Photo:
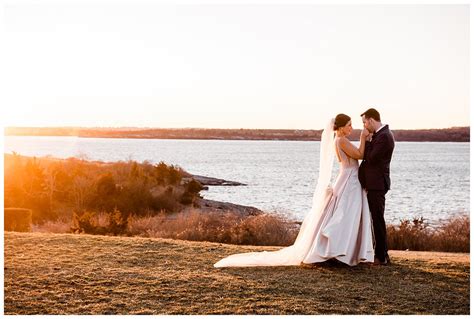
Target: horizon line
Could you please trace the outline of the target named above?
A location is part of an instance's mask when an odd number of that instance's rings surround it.
[[[161,127],[139,126],[3,126],[4,129],[20,129],[24,128],[47,129],[158,129],[181,130],[189,129],[196,130],[276,130],[299,131],[317,131],[322,130],[325,128],[318,129],[296,128],[229,128],[207,127]],[[470,128],[470,125],[456,126],[436,128],[391,128],[391,130],[441,130],[445,129],[466,128]],[[353,130],[359,130],[361,129],[355,128]]]

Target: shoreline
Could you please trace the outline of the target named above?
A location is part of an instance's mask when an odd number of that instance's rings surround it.
[[[102,139],[119,139],[152,140],[170,140],[181,141],[185,140],[192,141],[237,141],[260,142],[320,142],[320,139],[248,139],[226,138],[191,138],[193,137],[179,138],[175,137],[171,138],[159,137],[161,138],[149,137],[151,138],[141,137],[110,137],[100,136],[94,137],[84,136],[62,135],[5,135],[5,137],[68,137],[72,138],[95,139],[93,138]],[[444,141],[430,140],[396,140],[397,143],[466,143],[470,143],[470,140],[448,140]],[[349,140],[353,142],[357,142],[360,140],[357,138],[349,137]]]
[[[283,141],[292,142],[319,142],[321,139],[284,139],[270,138],[264,139],[232,138],[204,138],[182,137],[184,138],[174,137],[169,138],[163,137],[118,137],[96,136],[86,136],[64,135],[5,135],[5,137],[71,137],[89,139],[97,138],[110,139],[133,139],[140,140],[138,139],[147,140],[175,140],[179,141],[183,140],[202,141],[239,141],[262,142],[285,142]],[[470,143],[470,140],[396,140],[396,142],[411,143]],[[358,142],[359,140],[355,137],[350,136],[349,140],[353,142]]]
[[[5,127],[4,136],[73,136],[85,138],[113,138],[158,139],[178,139],[201,140],[236,140],[241,141],[245,140],[264,141],[320,141],[322,130],[294,129],[218,129],[196,128],[167,129],[161,128],[136,128],[132,127],[120,128],[97,128],[75,127]],[[396,141],[429,142],[470,142],[470,126],[457,127],[434,129],[415,129],[411,130],[403,129],[392,129]],[[350,140],[357,141],[360,134],[360,129],[355,129],[349,137]]]

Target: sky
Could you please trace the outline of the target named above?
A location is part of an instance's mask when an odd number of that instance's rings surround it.
[[[352,117],[355,129],[361,127],[360,114],[371,106],[379,110],[383,121],[395,129],[439,128],[469,125],[469,6],[440,4],[370,5],[332,5],[307,2],[293,3],[283,1],[202,3],[163,1],[21,1],[5,0],[2,7],[1,26],[2,55],[1,64],[1,121],[4,126],[160,127],[167,128],[201,127],[206,128],[322,129],[329,118],[343,112]]]

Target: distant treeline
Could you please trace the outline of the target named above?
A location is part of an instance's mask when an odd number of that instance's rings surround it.
[[[30,127],[7,127],[5,130],[5,135],[33,136],[72,136],[96,138],[133,138],[156,139],[208,139],[231,140],[287,140],[310,141],[320,141],[322,130],[245,129],[211,129],[193,128],[171,129],[141,128],[96,128],[62,127],[51,128],[45,127],[40,128]],[[393,130],[396,141],[466,142],[470,142],[470,127],[455,127],[443,129],[401,130]],[[360,130],[354,130],[349,138],[357,141],[360,134]]]

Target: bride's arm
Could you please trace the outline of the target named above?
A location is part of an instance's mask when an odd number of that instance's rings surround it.
[[[359,148],[357,148],[346,138],[342,138],[340,141],[340,145],[342,150],[350,157],[354,159],[363,159],[364,157],[365,146],[367,134],[366,130],[361,131],[360,142]]]

